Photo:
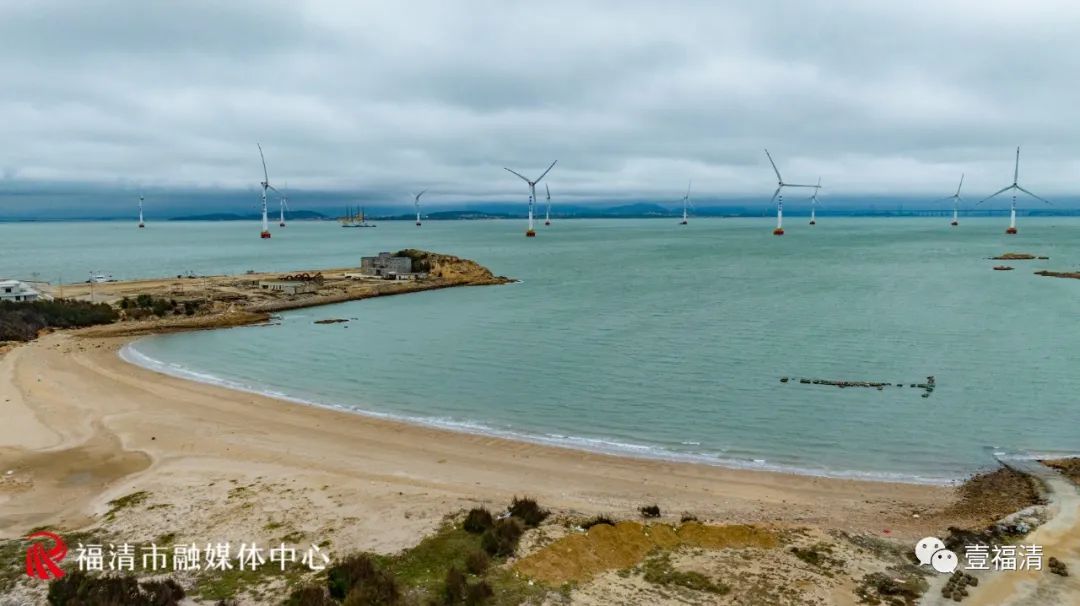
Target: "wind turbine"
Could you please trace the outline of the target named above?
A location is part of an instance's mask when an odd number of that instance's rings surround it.
[[[545,221],[545,226],[550,226],[551,224],[550,218],[551,202],[550,190],[547,184],[545,184],[546,196],[547,204],[546,208]]]
[[[421,217],[420,213],[419,200],[422,195],[427,191],[423,190],[414,196],[414,201],[416,213],[416,226],[421,226]]]
[[[528,228],[526,234],[527,237],[535,237],[535,233],[533,221],[535,194],[535,187],[557,163],[557,159],[534,181],[529,179],[513,170],[504,167],[504,169],[519,177],[528,184],[530,193],[528,212]]]
[[[947,200],[953,200],[953,216],[950,225],[954,227],[958,225],[958,210],[961,199],[960,193],[964,179],[964,174],[962,173],[957,190],[953,195],[940,199],[939,202]]]
[[[686,193],[683,198],[683,212],[682,219],[680,225],[688,225],[688,214],[689,198],[692,182],[692,180],[688,182],[688,188]]]
[[[268,226],[268,220],[267,197],[268,190],[272,189],[277,192],[269,183],[268,174],[266,166],[264,154],[261,148],[261,144],[257,143],[264,172],[264,179],[260,184],[262,188],[262,202],[261,206],[262,216],[262,228],[260,236],[263,239],[269,239],[271,236]]]
[[[139,206],[138,204],[139,211],[139,215],[138,228],[145,228],[143,213],[143,203],[144,199],[143,195],[139,195]]]
[[[818,181],[813,193],[810,197],[811,205],[811,217],[808,225],[816,225],[816,207],[818,203],[818,196],[819,190],[821,186],[820,184],[821,180],[819,176]]]
[[[280,192],[280,206],[279,227],[286,227],[285,218],[285,212],[288,208],[287,201],[287,195],[283,192],[287,190],[287,182],[284,187],[282,192]]]
[[[1018,167],[1020,152],[1020,147],[1017,147],[1016,158],[1014,170],[1014,180],[1012,184],[977,202],[976,205],[980,204],[1006,191],[1014,190],[1012,197],[1010,212],[1010,225],[1006,230],[1006,234],[1013,235],[1017,234],[1016,221],[1016,196],[1015,191],[1018,190],[1046,203],[1052,206],[1052,203],[1045,199],[1038,196],[1018,185]]]
[[[764,150],[778,179],[778,185],[771,199],[777,201],[777,226],[773,231],[773,235],[779,236],[784,235],[784,231],[782,227],[782,201],[783,203],[782,190],[785,187],[791,187],[814,188],[819,189],[821,185],[809,185],[785,183],[772,158],[767,149]]]

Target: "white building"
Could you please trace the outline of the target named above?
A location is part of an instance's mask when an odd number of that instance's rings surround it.
[[[17,280],[0,280],[0,301],[26,302],[33,301],[43,298],[42,294],[27,284]]]

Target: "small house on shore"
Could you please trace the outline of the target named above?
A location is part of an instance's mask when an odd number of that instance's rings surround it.
[[[290,295],[313,293],[317,291],[317,285],[314,281],[291,280],[259,280],[259,288],[263,290],[268,290]]]
[[[16,280],[6,279],[8,280],[0,280],[0,301],[25,302],[35,301],[44,298],[48,298],[24,282]]]
[[[413,273],[412,258],[401,256],[394,256],[388,252],[380,252],[378,256],[361,258],[361,275],[380,277],[387,279],[414,279],[421,276]]]

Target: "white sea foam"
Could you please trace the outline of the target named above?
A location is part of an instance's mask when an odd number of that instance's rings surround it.
[[[424,417],[380,412],[334,403],[315,401],[194,370],[179,364],[154,359],[135,348],[138,341],[125,345],[118,354],[126,362],[166,375],[296,403],[344,411],[371,417],[409,423],[429,427],[599,453],[648,459],[704,464],[734,469],[761,470],[817,477],[933,485],[947,485],[958,481],[955,477],[926,476],[901,473],[827,469],[785,464],[774,464],[765,459],[743,459],[728,457],[712,452],[682,452],[656,445],[639,444],[598,437],[573,436],[558,434],[538,434],[503,428],[495,428],[481,422],[441,417]],[[701,445],[697,442],[686,441],[684,445]]]

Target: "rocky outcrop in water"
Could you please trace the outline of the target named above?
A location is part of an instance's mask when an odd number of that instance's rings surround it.
[[[1080,272],[1060,272],[1048,271],[1044,270],[1035,272],[1036,275],[1050,277],[1080,279]]]
[[[799,378],[797,383],[811,385],[821,385],[834,386],[842,389],[847,388],[874,388],[880,391],[894,384],[890,382],[862,381],[830,380],[826,379]],[[909,387],[925,390],[921,397],[928,397],[934,391],[936,384],[934,376],[928,376],[926,382],[922,383],[911,383]],[[781,383],[788,383],[795,380],[787,376],[783,376],[779,378]],[[895,387],[903,387],[903,383],[895,383]]]
[[[1015,253],[1010,252],[997,256],[989,258],[995,260],[1033,260],[1037,259],[1042,260],[1048,260],[1049,256],[1038,256],[1027,253]]]

